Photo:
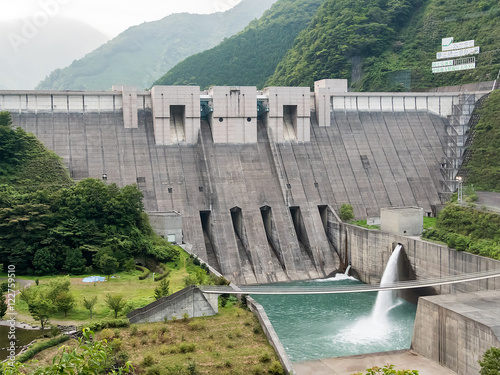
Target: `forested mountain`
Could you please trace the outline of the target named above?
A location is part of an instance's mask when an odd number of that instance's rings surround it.
[[[32,37],[26,38],[23,33],[23,29],[27,21],[22,19],[11,21],[1,21],[0,26],[0,49],[2,53],[0,57],[0,89],[16,90],[25,89],[34,89],[36,85],[56,68],[70,64],[73,60],[78,59],[106,42],[109,38],[89,25],[77,20],[60,17],[53,17],[47,25],[36,29],[36,34]]]
[[[350,78],[351,89],[361,91],[383,91],[401,89],[402,77],[411,78],[411,89],[417,90],[435,87],[493,80],[500,67],[500,7],[497,0],[470,1],[464,0],[327,0],[317,12],[311,25],[298,36],[292,48],[278,66],[273,76],[267,81],[265,85],[289,85],[312,86],[314,80],[328,78]],[[436,60],[436,52],[441,51],[441,38],[454,37],[455,41],[475,40],[477,46],[481,46],[481,53],[476,56],[476,70],[432,74],[431,63]]]
[[[214,85],[254,85],[261,88],[269,77],[292,44],[299,32],[307,27],[318,8],[325,0],[278,0],[261,18],[250,23],[245,29],[236,35],[225,40],[216,47],[185,59],[169,71],[154,84],[159,85],[198,85],[204,88]]]
[[[37,86],[37,89],[52,89],[59,90],[70,89],[109,90],[113,84],[135,86],[141,89],[148,87],[159,77],[180,61],[191,55],[215,46],[226,37],[233,35],[244,28],[250,21],[261,16],[276,0],[244,0],[229,11],[205,15],[183,13],[170,15],[158,21],[145,23],[128,29],[110,41],[65,68],[55,70]]]

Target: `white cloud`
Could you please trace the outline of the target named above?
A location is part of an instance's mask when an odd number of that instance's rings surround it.
[[[24,18],[31,19],[43,9],[57,10],[57,15],[80,20],[113,37],[129,27],[147,21],[158,20],[170,14],[182,12],[199,13],[209,13],[228,10],[242,0],[139,0],[21,0],[2,0],[2,12],[0,12],[0,21],[4,20]]]

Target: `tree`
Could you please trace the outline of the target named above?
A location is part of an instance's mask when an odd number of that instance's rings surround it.
[[[102,272],[107,275],[107,278],[109,282],[110,275],[114,273],[118,270],[119,265],[117,259],[112,256],[108,254],[104,254],[100,257],[98,265],[101,271]]]
[[[54,303],[45,296],[40,294],[41,293],[36,293],[34,297],[28,303],[28,309],[33,319],[39,321],[42,329],[42,334],[43,336],[45,326],[49,322],[50,318],[50,314],[54,312],[55,308]]]
[[[154,296],[156,300],[157,300],[162,297],[170,295],[169,294],[169,280],[163,279],[159,282],[159,285],[155,288],[154,292]]]
[[[60,311],[64,312],[64,316],[67,317],[67,313],[73,308],[75,303],[75,299],[73,295],[70,293],[66,292],[62,292],[57,295],[57,296],[55,300],[55,305],[58,311]]]
[[[69,276],[60,277],[52,280],[49,282],[48,289],[45,296],[53,302],[55,302],[56,299],[59,294],[65,292],[69,293],[70,289],[71,281]]]
[[[354,220],[354,217],[353,208],[350,204],[344,203],[341,206],[339,215],[341,220],[344,221],[349,221]]]
[[[108,307],[113,311],[114,311],[115,317],[116,319],[117,317],[119,312],[125,307],[126,303],[126,302],[121,294],[116,294],[112,295],[108,293],[105,297],[105,302]]]
[[[500,348],[492,347],[485,351],[483,358],[477,362],[481,365],[480,375],[500,375]]]
[[[0,126],[10,127],[12,124],[12,120],[10,112],[6,111],[0,111]]]
[[[93,313],[93,309],[97,301],[97,296],[95,296],[93,297],[88,299],[88,301],[86,297],[83,297],[83,299],[82,303],[85,308],[85,309],[89,310],[90,314],[90,319],[92,319]]]
[[[0,319],[3,319],[7,311],[8,307],[4,293],[2,293],[4,292],[0,293]]]
[[[66,252],[66,258],[64,266],[65,269],[72,274],[78,275],[83,273],[86,265],[86,261],[82,254],[82,250],[79,248],[69,248]]]
[[[44,247],[37,250],[33,259],[33,266],[37,275],[49,275],[57,273],[56,264],[56,260],[53,253],[48,247]]]

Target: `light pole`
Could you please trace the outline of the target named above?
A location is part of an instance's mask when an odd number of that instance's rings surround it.
[[[462,202],[463,194],[463,190],[462,186],[463,180],[461,176],[457,176],[456,179],[456,180],[458,183],[458,196],[457,200],[460,205]]]

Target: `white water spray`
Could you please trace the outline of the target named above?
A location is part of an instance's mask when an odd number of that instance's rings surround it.
[[[345,276],[349,276],[349,272],[351,268],[351,264],[350,266],[349,264],[344,273]]]
[[[385,319],[387,312],[393,308],[394,302],[393,293],[392,289],[387,291],[379,291],[377,297],[374,307],[372,311],[372,319],[378,320]],[[402,247],[399,243],[394,250],[387,264],[382,277],[380,284],[380,286],[388,286],[397,282],[398,280],[398,265],[399,255]]]
[[[352,325],[343,330],[336,336],[334,341],[348,345],[351,344],[361,347],[391,340],[391,332],[393,329],[388,319],[388,312],[401,303],[393,297],[393,291],[379,291],[377,295],[376,301],[370,315],[356,322]],[[398,245],[390,257],[383,274],[380,285],[387,286],[398,281],[398,260],[402,246]]]

